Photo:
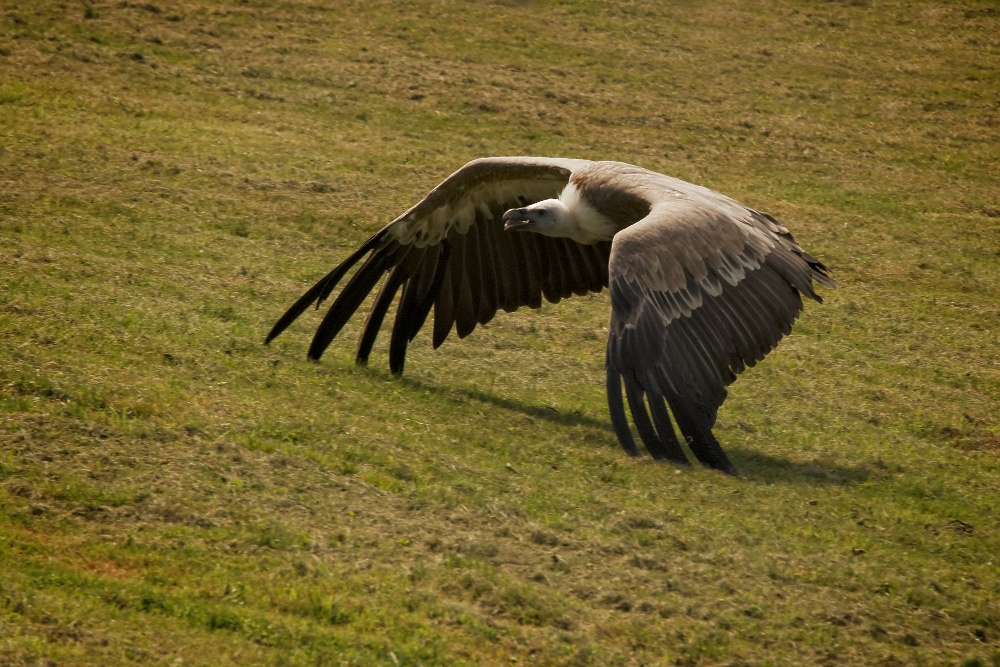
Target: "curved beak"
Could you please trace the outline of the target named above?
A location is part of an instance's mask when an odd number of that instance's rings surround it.
[[[529,217],[529,212],[527,208],[509,209],[503,216],[502,220],[504,223],[504,230],[507,231],[524,227],[534,223]]]

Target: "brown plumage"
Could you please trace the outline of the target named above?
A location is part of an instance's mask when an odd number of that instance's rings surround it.
[[[615,431],[626,453],[640,455],[625,415],[622,387],[640,437],[652,457],[688,463],[670,420],[671,411],[694,455],[706,465],[732,473],[732,465],[712,433],[717,411],[737,373],[761,360],[788,332],[802,308],[800,293],[820,302],[812,281],[834,286],[823,265],[803,251],[785,228],[770,217],[709,189],[623,163],[549,158],[511,157],[474,160],[453,174],[411,209],[378,232],[300,298],[277,322],[265,340],[271,341],[314,302],[317,308],[361,257],[368,256],[341,291],[316,331],[308,356],[317,360],[380,280],[384,279],[360,336],[356,361],[365,363],[391,302],[401,290],[390,339],[389,360],[391,372],[402,373],[406,348],[434,309],[433,346],[441,345],[453,327],[461,338],[492,319],[499,308],[510,312],[523,305],[538,308],[543,297],[552,302],[610,286],[612,307],[606,358],[608,404]]]

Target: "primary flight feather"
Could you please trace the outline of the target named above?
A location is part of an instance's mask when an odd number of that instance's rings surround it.
[[[625,415],[622,386],[639,436],[653,458],[689,463],[672,426],[670,412],[695,456],[707,466],[733,473],[733,466],[712,432],[718,410],[738,372],[762,359],[790,329],[803,306],[800,294],[821,302],[812,281],[834,286],[825,266],[802,250],[785,227],[773,219],[712,190],[625,163],[554,158],[508,157],[476,159],[455,172],[417,204],[378,232],[303,295],[276,323],[265,341],[270,342],[314,302],[318,308],[357,261],[368,255],[335,299],[316,331],[307,356],[317,360],[377,284],[383,280],[360,336],[355,358],[365,364],[390,304],[402,289],[391,332],[389,362],[392,373],[402,373],[407,347],[434,308],[433,345],[438,348],[454,326],[460,338],[491,320],[500,307],[509,312],[523,305],[539,308],[543,297],[550,302],[611,287],[611,314],[606,358],[608,403],[615,432],[627,454],[640,456]]]

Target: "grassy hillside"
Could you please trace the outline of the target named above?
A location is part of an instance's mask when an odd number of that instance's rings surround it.
[[[0,9],[0,664],[568,665],[1000,665],[1000,15],[991,0],[956,3],[781,0],[762,2],[333,2],[326,0],[12,2]],[[310,312],[268,348],[260,343],[273,322],[300,293],[372,233],[470,158],[513,153],[623,160],[712,187],[782,220],[806,249],[829,265],[842,286],[807,308],[790,338],[733,386],[715,430],[742,477],[628,459],[617,445],[603,399],[606,293],[507,315],[433,352],[427,330],[413,342],[403,379],[389,376],[383,335],[367,369],[352,363],[359,317],[316,365],[304,357],[318,315]]]

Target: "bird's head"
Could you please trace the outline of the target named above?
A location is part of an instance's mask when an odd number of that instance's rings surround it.
[[[547,199],[533,204],[527,207],[508,210],[502,218],[505,230],[529,231],[552,237],[572,237],[578,228],[578,224],[569,208],[559,199]]]

